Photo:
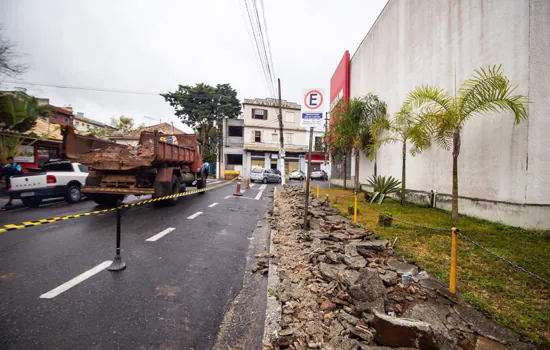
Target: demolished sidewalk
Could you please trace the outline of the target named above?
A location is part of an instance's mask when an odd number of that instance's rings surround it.
[[[279,325],[274,329],[267,329],[264,338],[264,349],[390,349],[536,349],[533,345],[520,342],[516,335],[493,323],[478,311],[462,302],[447,290],[443,284],[419,267],[393,257],[393,248],[391,243],[378,237],[374,232],[355,224],[343,216],[325,200],[311,197],[308,211],[309,229],[303,229],[305,191],[302,187],[282,186],[275,196],[269,223],[276,233],[272,239],[271,264],[277,264],[278,286],[275,292],[281,311]]]

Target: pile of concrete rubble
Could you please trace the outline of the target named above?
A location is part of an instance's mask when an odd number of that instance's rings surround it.
[[[85,153],[94,159],[94,160],[99,161],[120,160],[129,159],[142,160],[152,158],[154,155],[154,144],[153,140],[146,140],[143,144],[139,144],[135,146],[128,144],[121,144],[113,143],[104,148],[91,149],[89,152]]]
[[[363,228],[342,216],[324,200],[311,197],[308,213],[309,229],[303,229],[305,192],[301,187],[283,186],[275,195],[273,207],[269,220],[273,230],[272,249],[271,262],[276,268],[279,282],[270,293],[270,299],[276,299],[280,308],[275,326],[267,324],[263,349],[382,349],[386,348],[439,349],[535,349],[531,344],[519,342],[516,335],[495,324],[475,309],[458,300],[442,283],[415,265],[393,257],[393,243],[380,238],[372,231]]]

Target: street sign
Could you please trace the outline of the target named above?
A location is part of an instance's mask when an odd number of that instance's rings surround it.
[[[305,91],[303,103],[301,111],[301,118],[300,127],[316,127],[323,128],[323,116],[325,112],[323,89],[309,89]]]

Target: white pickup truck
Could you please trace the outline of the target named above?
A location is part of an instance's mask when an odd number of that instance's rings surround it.
[[[63,197],[69,203],[76,203],[80,201],[82,197],[81,190],[85,183],[89,170],[87,166],[69,161],[62,160],[45,163],[40,172],[36,173],[21,174],[11,177],[11,187],[9,191],[10,197],[14,199],[21,199],[24,205],[28,207],[37,207],[42,203],[43,199]]]

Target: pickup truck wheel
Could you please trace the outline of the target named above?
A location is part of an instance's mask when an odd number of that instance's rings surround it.
[[[72,185],[68,187],[68,189],[67,194],[65,198],[66,201],[71,204],[78,203],[82,198],[82,194],[79,186],[75,185]]]
[[[97,204],[101,206],[105,206],[114,207],[116,206],[118,200],[123,200],[125,196],[124,195],[104,194],[93,193],[92,195],[91,193],[91,199]]]
[[[42,202],[42,199],[40,198],[23,198],[22,201],[24,205],[30,208],[35,208],[39,207]]]
[[[172,177],[171,186],[171,195],[178,194],[180,191],[180,183],[176,175]],[[170,198],[166,200],[166,204],[172,206],[176,204],[177,204],[178,198],[179,197],[174,197],[176,198]]]

